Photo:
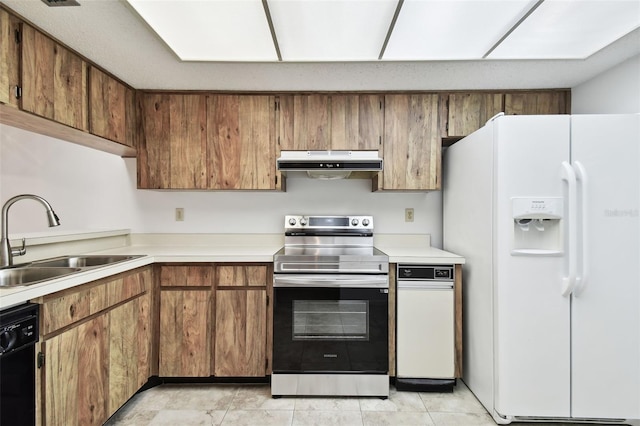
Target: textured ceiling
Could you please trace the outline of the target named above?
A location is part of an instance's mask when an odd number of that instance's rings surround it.
[[[496,60],[466,61],[312,63],[182,63],[126,4],[118,0],[79,0],[81,7],[48,7],[40,0],[0,0],[8,8],[137,89],[216,90],[251,91],[342,91],[496,89],[543,88],[571,88],[640,53],[640,28],[585,60],[524,60],[518,61]]]

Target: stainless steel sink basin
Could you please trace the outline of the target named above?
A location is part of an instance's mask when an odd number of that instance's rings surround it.
[[[41,267],[36,268],[21,266],[23,267],[18,267],[2,269],[0,271],[0,288],[24,286],[33,284],[75,273],[81,271],[81,268],[63,267]]]
[[[0,268],[0,288],[26,286],[38,283],[55,278],[80,272],[94,268],[111,265],[121,262],[141,257],[141,255],[79,255],[77,256],[64,256],[36,261],[8,267]]]
[[[57,258],[38,261],[32,263],[29,267],[33,268],[48,267],[59,267],[82,268],[86,268],[110,265],[116,263],[136,258],[141,256],[125,255],[84,255],[80,256],[65,256]]]

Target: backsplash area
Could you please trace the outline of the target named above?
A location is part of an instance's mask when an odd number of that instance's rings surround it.
[[[281,233],[284,214],[372,214],[375,220],[376,233],[403,234],[431,234],[433,247],[441,247],[442,235],[441,192],[419,193],[371,193],[371,181],[357,179],[329,181],[292,177],[287,180],[287,193],[240,191],[233,192],[136,190],[136,159],[126,159],[0,124],[0,202],[5,201],[12,196],[21,193],[35,193],[49,200],[61,219],[60,232],[63,228],[75,230],[110,229],[128,228],[133,233]],[[10,214],[10,234],[48,231],[44,214],[28,200],[14,204]],[[404,222],[404,208],[414,208],[414,222]],[[184,208],[184,221],[175,221],[175,208]]]

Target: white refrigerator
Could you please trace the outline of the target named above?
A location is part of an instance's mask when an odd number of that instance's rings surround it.
[[[496,116],[480,129],[445,150],[443,168],[444,249],[464,256],[464,381],[498,423],[536,419],[639,423],[640,415],[640,114],[623,115]]]

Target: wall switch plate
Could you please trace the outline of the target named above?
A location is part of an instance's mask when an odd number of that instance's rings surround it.
[[[414,209],[412,208],[405,208],[405,222],[413,222],[414,220]]]
[[[176,208],[175,211],[175,220],[178,221],[184,221],[184,208]]]

